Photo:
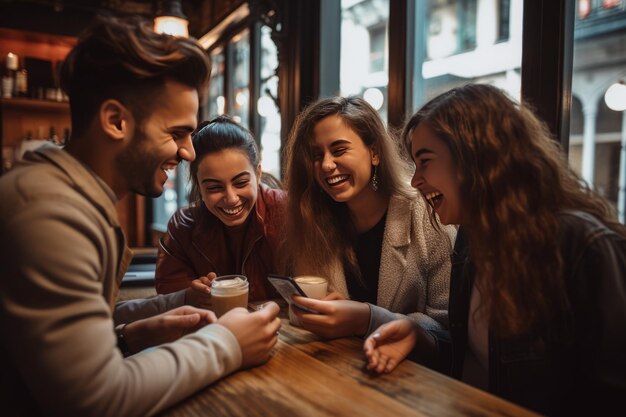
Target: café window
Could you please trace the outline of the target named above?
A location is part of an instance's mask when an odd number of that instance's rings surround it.
[[[439,1],[434,0],[428,1],[427,18],[428,31],[427,48],[427,57],[431,59],[442,58],[474,49],[476,47],[477,9],[478,0]],[[492,1],[488,3],[493,7],[496,4]],[[495,7],[490,11],[495,13]]]
[[[341,0],[341,44],[340,67],[340,92],[342,96],[354,95],[361,96],[374,107],[385,121],[387,120],[388,66],[388,38],[389,0]]]
[[[235,36],[231,41],[228,49],[229,69],[232,69],[230,73],[232,76],[232,88],[227,91],[227,105],[228,113],[232,116],[234,120],[246,127],[250,129],[249,99],[250,101],[250,50],[249,31],[245,30]]]
[[[203,120],[209,120],[225,113],[224,71],[225,66],[223,48],[216,48],[211,53],[212,68],[208,92],[205,103],[202,109]]]
[[[262,169],[280,179],[281,168],[280,164],[281,142],[281,118],[278,108],[278,52],[276,46],[271,38],[271,30],[267,27],[262,25],[260,41],[261,46],[260,81],[260,89],[256,109],[259,116],[259,124],[257,138],[260,144]]]
[[[407,58],[414,63],[412,111],[415,111],[429,99],[452,88],[472,82],[492,84],[507,91],[513,98],[520,100],[521,78],[523,0],[429,0],[415,8],[415,27],[427,27],[424,31],[415,30],[414,49]]]
[[[523,0],[428,0],[412,2],[414,6],[408,8],[414,14],[401,17],[407,20],[407,26],[414,29],[408,43],[411,47],[407,56],[389,56],[390,0],[341,0],[341,42],[339,95],[360,95],[375,107],[384,120],[388,120],[390,58],[397,67],[409,63],[411,67],[408,83],[411,87],[410,98],[405,108],[407,114],[417,109],[429,98],[453,87],[471,82],[491,83],[503,89],[516,99],[520,99],[521,79]],[[329,22],[324,22],[321,26],[327,30]]]
[[[370,57],[369,61],[370,65],[370,73],[384,71],[385,67],[386,37],[386,26],[383,25],[369,29],[370,41]]]
[[[570,115],[570,130],[568,154],[570,165],[593,189],[612,203],[618,213],[619,219],[623,224],[626,216],[626,162],[624,152],[626,145],[626,87],[622,83],[626,81],[626,12],[624,1],[589,0],[577,2],[578,9],[575,15],[572,84],[572,107]],[[611,97],[609,90],[617,92],[617,97]],[[619,106],[620,100],[624,105]]]
[[[497,42],[508,41],[510,34],[510,0],[499,0],[497,7],[497,13],[498,13],[496,17],[498,26]]]
[[[168,178],[163,187],[163,192],[160,197],[153,199],[152,209],[152,218],[151,231],[158,233],[162,233],[166,231],[168,221],[178,208],[187,204],[187,200],[188,187],[187,182],[188,162],[181,162],[176,169],[168,172]]]

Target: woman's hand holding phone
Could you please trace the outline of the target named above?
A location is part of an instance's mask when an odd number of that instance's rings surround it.
[[[365,303],[349,300],[319,300],[297,296],[293,296],[293,311],[300,323],[302,327],[316,334],[325,338],[335,338],[351,336],[364,336],[369,325],[370,313],[370,307]],[[298,305],[317,312],[317,314],[311,314],[297,308]]]
[[[307,297],[306,293],[301,288],[292,277],[273,274],[269,274],[268,279],[284,299],[291,305],[299,308],[312,314],[316,314],[316,311],[301,305],[297,305],[293,298],[294,294],[303,297]]]

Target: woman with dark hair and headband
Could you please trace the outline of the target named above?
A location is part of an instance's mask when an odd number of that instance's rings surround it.
[[[278,296],[267,279],[268,274],[277,272],[275,257],[284,221],[283,205],[287,196],[283,190],[270,188],[263,183],[265,176],[275,184],[275,179],[262,172],[258,147],[250,132],[227,116],[220,116],[213,120],[202,124],[193,135],[193,145],[197,158],[190,163],[191,205],[180,209],[171,218],[165,235],[160,241],[155,284],[158,293],[170,293],[189,287],[185,297],[190,305],[210,307],[210,286],[215,275],[238,274],[246,275],[249,283],[249,299],[253,301],[274,298]]]

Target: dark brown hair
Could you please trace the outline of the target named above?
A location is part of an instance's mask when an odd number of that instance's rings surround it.
[[[460,190],[465,220],[463,226],[468,234],[472,266],[479,280],[485,311],[490,313],[490,328],[503,335],[517,335],[562,312],[567,306],[562,273],[563,269],[558,246],[558,211],[573,209],[588,212],[622,235],[626,235],[626,228],[615,221],[613,210],[608,202],[592,191],[568,166],[563,152],[546,127],[527,105],[520,106],[499,89],[490,85],[470,84],[439,95],[421,108],[407,123],[402,134],[406,146],[410,149],[412,132],[420,123],[426,123],[449,148],[461,179]]]
[[[196,89],[201,97],[206,89],[210,74],[210,60],[207,54],[195,40],[154,33],[148,22],[137,19],[121,19],[110,17],[101,17],[79,37],[78,42],[64,61],[61,71],[61,86],[70,98],[70,103],[73,133],[80,136],[95,116],[101,103],[108,99],[117,99],[132,111],[138,125],[150,112],[162,93],[165,80],[170,79]]]
[[[221,115],[209,121],[202,122],[197,128],[192,137],[193,146],[196,154],[196,159],[190,163],[189,172],[189,179],[191,184],[191,188],[188,201],[192,202],[201,200],[201,195],[197,178],[197,174],[199,166],[204,156],[227,149],[233,149],[239,151],[246,156],[252,167],[256,169],[260,162],[260,155],[258,146],[251,132],[240,124],[236,122],[229,116],[225,115]],[[271,188],[282,188],[280,181],[270,174],[263,172],[261,174],[261,182],[267,185]]]

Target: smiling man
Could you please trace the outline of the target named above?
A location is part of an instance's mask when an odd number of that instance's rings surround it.
[[[44,147],[27,154],[22,162],[0,180],[0,326],[2,369],[0,393],[3,415],[124,416],[148,416],[160,411],[236,369],[265,363],[276,341],[278,305],[272,303],[252,314],[243,309],[234,309],[217,320],[212,312],[184,305],[185,290],[165,296],[116,304],[119,285],[132,255],[126,245],[115,208],[116,201],[131,192],[153,197],[161,195],[168,172],[182,161],[196,158],[190,137],[197,124],[199,94],[206,90],[211,66],[205,51],[195,41],[156,34],[144,24],[110,19],[99,21],[81,37],[63,65],[62,83],[71,100],[72,136],[67,148]]]

